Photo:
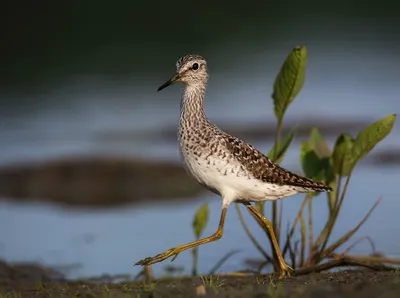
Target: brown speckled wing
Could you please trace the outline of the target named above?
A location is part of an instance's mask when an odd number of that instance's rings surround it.
[[[233,155],[255,178],[264,182],[280,185],[287,185],[299,187],[315,191],[329,191],[333,189],[323,183],[307,178],[286,170],[274,163],[266,156],[252,146],[232,136],[227,136],[225,139],[225,146]]]

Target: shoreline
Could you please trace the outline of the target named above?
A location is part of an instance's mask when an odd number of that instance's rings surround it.
[[[0,260],[0,293],[1,297],[55,297],[59,298],[68,297],[111,297],[115,298],[124,297],[207,297],[289,297],[293,298],[300,297],[308,298],[327,297],[385,297],[400,297],[400,270],[380,271],[373,271],[368,269],[350,270],[345,270],[334,272],[324,272],[292,277],[280,280],[273,274],[266,274],[243,276],[224,275],[185,277],[175,277],[159,279],[144,285],[143,281],[125,281],[113,283],[108,280],[83,279],[74,281],[64,280],[63,275],[49,268],[45,268],[34,264],[22,264],[10,265]]]

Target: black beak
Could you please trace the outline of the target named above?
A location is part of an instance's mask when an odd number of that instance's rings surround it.
[[[177,74],[175,75],[170,79],[158,88],[157,91],[160,91],[165,88],[171,85],[176,82],[179,82],[180,76]]]

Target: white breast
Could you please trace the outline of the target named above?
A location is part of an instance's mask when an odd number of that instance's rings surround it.
[[[222,159],[217,156],[210,156],[206,159],[197,157],[191,154],[182,154],[184,161],[189,172],[195,177],[198,182],[210,190],[217,194],[221,194],[225,193],[234,194],[232,201],[240,200],[253,202],[269,200],[274,200],[298,193],[298,191],[289,186],[282,186],[264,182],[256,179],[241,166],[240,163],[233,159],[227,160]]]

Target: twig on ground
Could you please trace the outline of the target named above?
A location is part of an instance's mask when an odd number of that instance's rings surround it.
[[[355,259],[351,256],[343,256],[333,260],[318,265],[307,267],[296,270],[294,275],[296,276],[309,274],[315,272],[319,272],[327,270],[338,267],[351,266],[359,267],[363,267],[378,271],[387,270],[394,270],[397,268],[392,266],[388,266],[378,262],[374,262]],[[400,260],[399,261],[400,264]]]
[[[370,243],[372,250],[372,254],[375,254],[376,252],[375,245],[371,238],[368,236],[364,236],[356,241],[351,245],[344,250],[343,254],[345,255],[358,244],[363,241],[366,240]]]

